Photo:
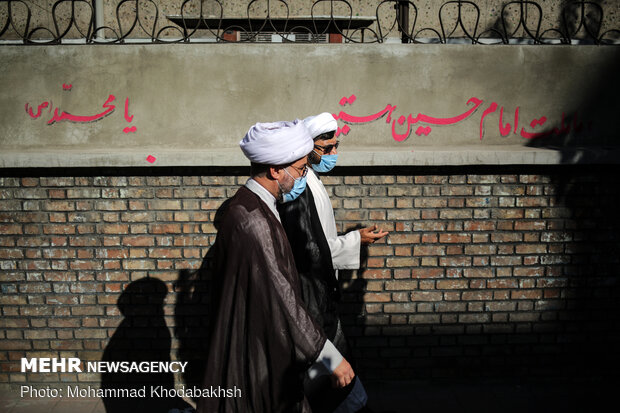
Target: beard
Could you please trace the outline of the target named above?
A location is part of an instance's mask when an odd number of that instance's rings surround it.
[[[276,180],[277,181],[279,190],[278,191],[278,196],[277,198],[278,202],[282,202],[285,194],[289,192],[293,189],[295,183],[294,179],[286,174],[285,173],[285,177],[282,183],[281,182]]]

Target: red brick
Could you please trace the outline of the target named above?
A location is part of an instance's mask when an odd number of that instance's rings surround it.
[[[431,198],[414,198],[414,207],[419,208],[445,208],[447,205],[447,198],[433,197]]]
[[[514,268],[513,273],[514,271],[514,276],[521,277],[519,276],[534,277],[538,277],[543,276],[545,275],[545,271],[544,267],[516,267],[518,268]]]
[[[182,229],[181,224],[150,224],[149,228],[149,232],[153,234],[163,234],[182,233]]]
[[[491,231],[495,230],[496,226],[495,221],[465,221],[464,224],[464,231]]]
[[[493,269],[491,268],[465,268],[463,271],[463,276],[467,278],[488,278],[493,277]]]
[[[440,255],[445,255],[445,248],[446,247],[442,246],[415,245],[414,248],[414,255],[417,256],[424,256],[437,255],[442,256]]]
[[[439,217],[442,219],[471,219],[473,215],[471,210],[467,209],[440,209]]]
[[[126,236],[122,238],[122,245],[131,246],[151,246],[155,245],[154,238],[153,236],[145,235],[137,235],[133,236]]]
[[[420,210],[416,209],[405,208],[403,209],[387,209],[387,221],[412,220],[416,220],[420,219]],[[388,223],[384,223],[380,226],[386,227]]]
[[[491,205],[491,198],[487,197],[469,197],[471,198],[466,198],[466,204],[465,202],[466,207],[471,208],[483,208],[487,207]]]
[[[417,261],[416,260],[415,258],[409,257],[401,257],[389,258],[389,256],[386,260],[385,265],[389,268],[405,267],[409,267],[415,265]]]
[[[126,224],[99,224],[98,227],[98,232],[102,233],[103,234],[127,234],[130,227]]]
[[[100,260],[77,260],[70,262],[70,268],[76,270],[99,270],[103,268],[102,263]]]
[[[473,291],[469,290],[471,291],[464,291],[462,294],[462,300],[467,301],[487,301],[492,299],[493,295],[492,291],[481,290],[479,291]]]
[[[139,200],[129,200],[129,210],[143,210],[147,209],[147,205],[145,201]]]
[[[522,219],[524,216],[524,209],[508,208],[504,208],[500,209],[492,209],[492,217],[498,219]]]
[[[473,187],[468,185],[446,185],[441,188],[441,195],[450,197],[451,196],[464,196],[473,195]]]
[[[410,280],[406,281],[402,280],[400,281],[389,281],[385,283],[385,290],[393,291],[396,290],[403,290],[408,291],[416,289],[418,285],[418,281]]]
[[[21,234],[23,233],[22,225],[18,224],[0,224],[0,234],[6,235],[10,235]]]
[[[155,269],[155,263],[153,260],[149,260],[127,259],[128,260],[123,260],[122,264],[124,269],[137,270],[150,270]]]
[[[464,233],[458,234],[448,234],[444,233],[439,235],[439,242],[442,243],[467,243],[471,242],[471,235],[469,234]]]
[[[438,234],[423,234],[422,237],[421,242],[424,244],[431,244],[438,243],[439,239],[439,238]]]
[[[181,177],[175,176],[161,176],[157,177],[146,177],[146,184],[149,186],[177,186],[181,185]]]
[[[492,280],[487,280],[486,284],[487,288],[495,289],[495,288],[499,289],[508,288],[517,288],[518,286],[518,281],[515,279],[490,279]],[[506,294],[505,299],[509,298]],[[496,298],[495,296],[494,294],[494,298]]]
[[[524,236],[520,233],[516,232],[509,233],[498,232],[491,234],[491,238],[492,242],[521,242],[523,237]]]
[[[444,268],[411,268],[411,278],[440,278],[444,276]]]
[[[391,270],[389,269],[366,269],[362,274],[362,278],[367,279],[387,279],[391,278]]]
[[[149,251],[148,256],[152,258],[182,258],[182,254],[180,249],[164,248],[150,248]]]
[[[411,300],[414,301],[441,301],[443,297],[443,296],[442,292],[436,291],[413,291],[415,292],[411,292]]]
[[[411,313],[415,312],[415,308],[416,304],[414,303],[400,303],[396,304],[392,303],[387,303],[389,304],[384,304],[384,311],[387,313]]]
[[[24,255],[22,250],[16,249],[0,248],[0,259],[6,259],[4,260],[13,259],[21,259],[25,256]]]
[[[450,256],[448,257],[440,257],[439,262],[440,266],[458,267],[471,266],[472,264],[472,258],[467,256]]]
[[[472,314],[459,314],[458,317],[458,322],[461,323],[485,323],[489,321],[490,315],[488,314],[479,313],[476,313]]]
[[[67,198],[101,198],[101,190],[98,188],[74,188],[66,190]]]
[[[53,224],[49,224],[47,225],[43,225],[43,233],[46,234],[75,234],[76,232],[76,227],[73,225]]]
[[[421,219],[424,220],[435,220],[439,218],[439,210],[433,209],[422,209],[421,212]]]
[[[122,211],[127,210],[127,201],[123,200],[108,200],[104,201],[95,201],[95,209],[103,211]]]
[[[464,248],[464,253],[467,255],[490,255],[495,254],[497,249],[495,245],[466,245]]]
[[[458,279],[452,279],[450,280],[438,280],[436,284],[436,288],[439,289],[467,289],[468,287],[468,280]]]
[[[363,298],[364,302],[389,302],[391,301],[391,297],[390,293],[364,293]]]
[[[448,207],[451,208],[460,208],[465,207],[465,199],[461,198],[452,198],[448,199]]]
[[[415,244],[419,243],[421,238],[420,234],[412,233],[403,234],[399,233],[392,233],[388,235],[389,243],[394,245],[399,244]]]
[[[439,176],[429,175],[427,176],[422,175],[418,176],[414,176],[414,182],[417,184],[446,184],[448,181],[448,177],[443,176]]]
[[[516,200],[516,206],[519,207],[543,207],[548,206],[548,199],[543,197],[518,197]]]

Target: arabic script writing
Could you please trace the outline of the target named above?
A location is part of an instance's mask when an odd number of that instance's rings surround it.
[[[439,118],[420,113],[416,116],[412,114],[392,118],[397,106],[388,104],[381,111],[365,116],[356,116],[342,111],[333,115],[335,119],[343,121],[346,125],[338,128],[335,136],[346,135],[351,131],[350,125],[369,123],[386,117],[386,123],[391,125],[392,138],[399,143],[405,140],[412,134],[413,126],[419,124],[414,133],[419,136],[427,136],[433,131],[430,125],[443,126],[455,125],[467,119],[479,110],[485,102],[477,97],[471,97],[466,103],[467,110],[452,117]],[[501,136],[505,137],[512,133],[517,134],[526,139],[542,138],[553,134],[558,135],[568,133],[572,130],[579,132],[583,129],[583,122],[579,121],[577,113],[572,116],[572,122],[566,122],[566,114],[562,112],[562,118],[560,126],[537,132],[536,128],[544,126],[547,121],[547,116],[542,116],[532,120],[529,124],[520,128],[520,107],[516,107],[512,124],[508,122],[504,123],[504,106],[498,107],[497,102],[492,102],[483,110],[479,125],[479,139],[483,140],[485,129],[485,119],[491,114],[497,111],[499,107],[499,123],[498,128]],[[341,106],[352,105],[358,98],[354,95],[340,99],[339,103]]]
[[[34,107],[29,103],[25,103],[25,112],[33,119],[39,119],[43,114],[43,110],[46,109],[48,113],[53,115],[46,121],[47,125],[51,125],[65,121],[77,123],[88,123],[98,121],[110,115],[114,112],[116,107],[113,103],[116,98],[114,95],[110,94],[101,107],[105,110],[92,115],[78,115],[62,110],[58,107],[54,108],[51,101],[46,101],[36,106],[36,113]],[[124,119],[129,123],[133,122],[133,115],[129,115],[129,98],[125,98]],[[128,126],[123,129],[123,133],[132,133],[137,131],[137,126]],[[62,86],[64,91],[72,91],[72,85],[63,84]]]

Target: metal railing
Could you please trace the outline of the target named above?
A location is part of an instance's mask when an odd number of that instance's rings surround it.
[[[605,16],[620,16],[620,2],[607,2],[608,14],[599,1],[555,1],[559,15],[552,16],[539,2],[526,0],[496,1],[498,5],[491,10],[483,9],[474,1],[453,0],[429,7],[430,1],[378,0],[374,10],[364,9],[360,18],[360,10],[355,10],[351,2],[344,0],[316,0],[293,14],[288,0],[250,0],[245,10],[233,10],[222,0],[105,0],[57,0],[52,2],[32,0],[0,0],[0,44],[43,44],[50,45],[68,43],[98,44],[200,42],[265,41],[261,34],[272,33],[271,39],[286,41],[322,42],[327,34],[337,41],[347,43],[380,43],[391,42],[416,43],[525,44],[620,44],[620,29],[607,27],[615,23]]]

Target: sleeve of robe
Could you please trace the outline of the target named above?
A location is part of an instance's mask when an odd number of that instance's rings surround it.
[[[329,197],[324,186],[313,171],[309,171],[307,181],[312,191],[318,215],[330,249],[331,250],[333,269],[358,269],[360,265],[360,243],[361,239],[359,231],[355,230],[343,235],[338,235],[333,211]]]
[[[359,231],[355,230],[343,235],[337,236],[334,238],[327,238],[332,254],[332,261],[335,269],[358,269],[360,265],[360,245],[361,239]]]

